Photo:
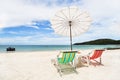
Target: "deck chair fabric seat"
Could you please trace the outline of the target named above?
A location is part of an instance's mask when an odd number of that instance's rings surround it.
[[[68,51],[70,52],[63,52],[62,57],[63,58],[57,58],[59,64],[68,64],[69,62],[73,62],[73,60],[76,54],[76,51],[71,51],[73,52]]]
[[[95,50],[94,53],[90,58],[90,60],[94,59],[93,60],[98,58],[101,57],[102,54],[104,50]]]

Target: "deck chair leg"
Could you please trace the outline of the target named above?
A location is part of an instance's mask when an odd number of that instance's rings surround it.
[[[101,56],[100,58],[100,63],[98,64],[103,65],[102,62]]]
[[[100,64],[102,64],[101,57],[100,58]]]
[[[58,72],[61,77],[62,77],[62,73],[60,69],[58,69]]]
[[[78,73],[74,67],[74,71],[77,75]]]
[[[87,58],[87,65],[89,68],[90,62],[90,61],[89,57],[85,57]]]

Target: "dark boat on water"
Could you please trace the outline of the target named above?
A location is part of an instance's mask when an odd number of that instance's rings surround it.
[[[11,47],[9,47],[5,49],[7,50],[5,51],[15,51],[15,48]]]

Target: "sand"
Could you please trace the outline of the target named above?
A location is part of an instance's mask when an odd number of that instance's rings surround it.
[[[76,69],[78,73],[79,74],[72,73],[74,74],[64,75],[61,78],[57,71],[55,67],[51,62],[51,58],[52,59],[56,58],[56,55],[60,52],[58,51],[49,51],[31,52],[23,52],[5,53],[1,53],[0,56],[0,80],[120,80],[120,76],[119,78],[120,72],[120,49],[116,49],[118,50],[107,50],[103,53],[102,58],[102,64],[103,62],[104,66],[95,66],[97,67],[90,65],[92,66],[86,67],[81,67]],[[80,50],[82,54],[90,52],[90,50]]]

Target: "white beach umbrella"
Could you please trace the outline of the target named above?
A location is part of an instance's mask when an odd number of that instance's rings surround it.
[[[64,36],[68,36],[70,37],[70,41],[71,49],[72,51],[72,38],[73,36],[77,36],[88,30],[89,27],[91,23],[91,19],[87,12],[80,11],[78,7],[66,7],[58,11],[55,15],[51,20],[52,27],[56,33]]]

